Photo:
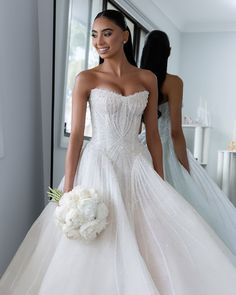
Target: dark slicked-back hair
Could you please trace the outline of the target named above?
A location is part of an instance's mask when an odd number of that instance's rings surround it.
[[[170,54],[170,44],[169,39],[166,33],[162,31],[158,30],[153,30],[147,35],[142,53],[141,61],[140,66],[141,68],[150,70],[157,76],[158,80],[158,87],[159,101],[159,105],[163,100],[163,94],[161,93],[161,89],[167,73],[167,64],[168,58]]]
[[[124,31],[128,30],[127,31],[129,32],[129,36],[128,40],[124,45],[124,51],[127,59],[129,63],[135,66],[137,66],[137,65],[134,58],[132,42],[131,38],[131,34],[129,29],[126,23],[124,15],[121,12],[114,10],[107,9],[109,10],[105,10],[97,14],[97,15],[95,18],[95,20],[99,18],[103,17],[108,19],[118,26]],[[103,63],[104,59],[100,58],[99,63]]]

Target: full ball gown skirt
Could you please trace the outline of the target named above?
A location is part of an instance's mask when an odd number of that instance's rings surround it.
[[[210,225],[231,251],[233,255],[232,258],[235,265],[236,265],[236,209],[234,206],[222,191],[209,176],[206,171],[195,159],[189,150],[187,152],[190,169],[190,175],[177,159],[174,149],[170,133],[170,119],[168,102],[167,102],[160,105],[161,116],[158,120],[158,126],[163,148],[163,162],[165,178],[174,188],[177,191],[192,205],[205,220]],[[142,142],[145,143],[145,130],[139,137]]]
[[[137,139],[142,114],[148,99],[148,91],[141,91],[125,97],[109,90],[95,88],[91,92],[89,101],[92,115],[93,137],[82,152],[75,178],[75,185],[80,184],[86,187],[94,187],[101,195],[109,208],[109,225],[95,241],[70,240],[65,237],[56,226],[53,218],[55,203],[49,203],[31,228],[2,278],[0,282],[0,294],[9,295],[94,295],[236,295],[236,270],[229,258],[230,252],[193,208],[167,183],[160,178],[146,158],[147,148]]]

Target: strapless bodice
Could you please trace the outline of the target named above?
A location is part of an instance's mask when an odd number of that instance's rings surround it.
[[[143,147],[138,138],[139,129],[143,112],[147,104],[149,92],[145,90],[126,96],[120,94],[107,89],[95,88],[91,90],[89,101],[91,113],[91,117],[93,132],[93,137],[89,144],[98,147],[104,151],[113,151],[113,153],[118,153],[122,152],[131,153],[136,153],[142,151]]]

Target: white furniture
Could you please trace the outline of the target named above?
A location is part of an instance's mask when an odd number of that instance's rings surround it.
[[[218,153],[217,174],[217,182],[220,187],[235,205],[236,205],[236,151],[220,150]]]
[[[195,159],[202,165],[207,165],[208,157],[209,142],[210,134],[210,128],[211,127],[202,125],[196,124],[184,124],[182,125],[183,129],[190,129],[188,128],[194,129],[194,137],[193,150],[192,152]]]

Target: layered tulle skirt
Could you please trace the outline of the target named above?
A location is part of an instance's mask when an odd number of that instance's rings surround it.
[[[231,251],[234,256],[234,262],[236,266],[236,209],[232,203],[209,176],[206,171],[194,158],[190,151],[187,152],[190,170],[190,175],[180,163],[177,158],[171,141],[167,141],[163,143],[163,160],[165,175],[165,179],[190,203],[205,220],[210,225]]]
[[[192,207],[168,184],[160,178],[144,155],[147,151],[136,153],[119,152],[111,157],[91,143],[83,151],[75,179],[75,184],[95,188],[102,197],[109,209],[108,227],[96,239],[90,242],[79,240],[71,240],[66,238],[55,224],[54,219],[55,203],[49,203],[31,228],[2,278],[0,282],[0,294],[9,295],[49,295],[53,294],[62,295],[134,295],[236,295],[236,270],[231,260],[231,253]]]

